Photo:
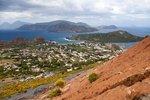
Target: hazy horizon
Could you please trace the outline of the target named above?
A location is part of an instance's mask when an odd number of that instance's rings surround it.
[[[120,0],[79,0],[30,0],[0,0],[0,24],[4,22],[7,22],[12,23],[16,21],[22,21],[31,23],[48,22],[56,20],[65,20],[75,22],[83,22],[88,24],[92,26],[106,25],[127,26],[145,27],[149,27],[150,25],[149,21],[150,19],[150,8],[149,3],[150,5],[150,0],[122,0],[120,3]]]

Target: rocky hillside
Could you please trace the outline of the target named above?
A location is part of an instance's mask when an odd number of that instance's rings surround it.
[[[150,98],[150,37],[147,37],[139,43],[133,47],[129,49],[122,54],[108,62],[107,62],[102,65],[97,67],[97,68],[87,72],[86,74],[81,75],[67,83],[66,87],[64,88],[63,89],[63,93],[59,96],[52,99],[55,100],[149,100]],[[94,73],[93,72],[97,74],[99,78],[95,81],[91,83],[88,81],[88,77],[90,73]],[[143,98],[147,98],[148,99],[143,99]]]
[[[79,33],[84,32],[90,32],[97,31],[97,29],[93,28],[88,25],[84,23],[76,23],[62,20],[59,20],[50,22],[43,23],[39,23],[27,25],[24,25],[17,29],[22,30],[44,30],[50,32],[75,32]]]
[[[143,39],[143,37],[136,36],[129,33],[125,31],[120,30],[118,31],[111,32],[105,33],[100,33],[86,34],[82,34],[75,36],[70,37],[69,39],[77,40],[81,40],[93,42],[105,42],[103,43],[112,42],[134,42],[139,41]]]

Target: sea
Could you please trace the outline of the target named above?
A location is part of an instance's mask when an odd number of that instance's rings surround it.
[[[18,37],[24,37],[26,39],[32,39],[38,36],[42,36],[43,37],[47,40],[50,41],[54,41],[60,44],[64,44],[77,43],[83,42],[84,41],[70,40],[66,39],[66,37],[69,37],[75,35],[82,34],[86,34],[84,33],[77,33],[61,32],[49,32],[41,30],[34,31],[32,30],[0,30],[0,40],[12,40]],[[120,27],[117,29],[104,29],[97,32],[98,33],[105,33],[118,30],[123,30],[127,31],[132,34],[135,35],[144,37],[145,36],[150,35],[150,27]],[[136,44],[138,42],[132,42],[128,43],[114,43],[121,46],[125,46],[125,48],[129,48]]]

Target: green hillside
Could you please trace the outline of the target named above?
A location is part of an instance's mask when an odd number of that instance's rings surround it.
[[[139,41],[143,39],[143,37],[136,36],[129,33],[125,31],[113,31],[115,32],[103,33],[99,33],[87,34],[83,34],[70,37],[69,39],[76,40],[81,40],[93,42],[100,42],[104,43],[111,42],[134,42]]]

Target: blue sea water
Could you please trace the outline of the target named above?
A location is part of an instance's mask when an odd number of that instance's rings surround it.
[[[130,42],[128,43],[115,43],[116,45],[124,47],[127,49],[132,47],[134,45],[138,43],[139,42]]]
[[[61,32],[57,32],[59,33],[53,32],[41,31],[37,30],[39,31],[27,30],[0,30],[0,40],[12,40],[18,37],[24,37],[26,39],[32,39],[38,36],[42,36],[43,37],[47,40],[54,41],[58,43],[64,44],[71,43],[79,43],[80,41],[71,40],[67,40],[66,37],[67,37],[78,34],[79,33],[75,33]]]
[[[74,43],[78,43],[82,41],[74,41],[73,39],[73,41],[65,39],[65,37],[71,37],[69,36],[80,34],[78,33],[61,32],[58,33],[54,32],[50,32],[50,33],[46,31],[41,31],[37,30],[39,31],[25,30],[0,30],[0,40],[12,40],[16,38],[17,37],[23,37],[27,39],[32,39],[38,36],[42,36],[43,37],[47,40],[55,41],[56,42],[62,44]],[[138,36],[143,36],[143,37],[147,35],[150,35],[150,28],[136,27],[132,28],[134,27],[121,27],[121,28],[113,30],[102,30],[99,32],[109,32],[117,30],[123,30],[128,31],[128,32]],[[119,45],[123,45],[127,48],[131,47],[135,44],[137,43],[132,42],[134,43],[116,43]]]

